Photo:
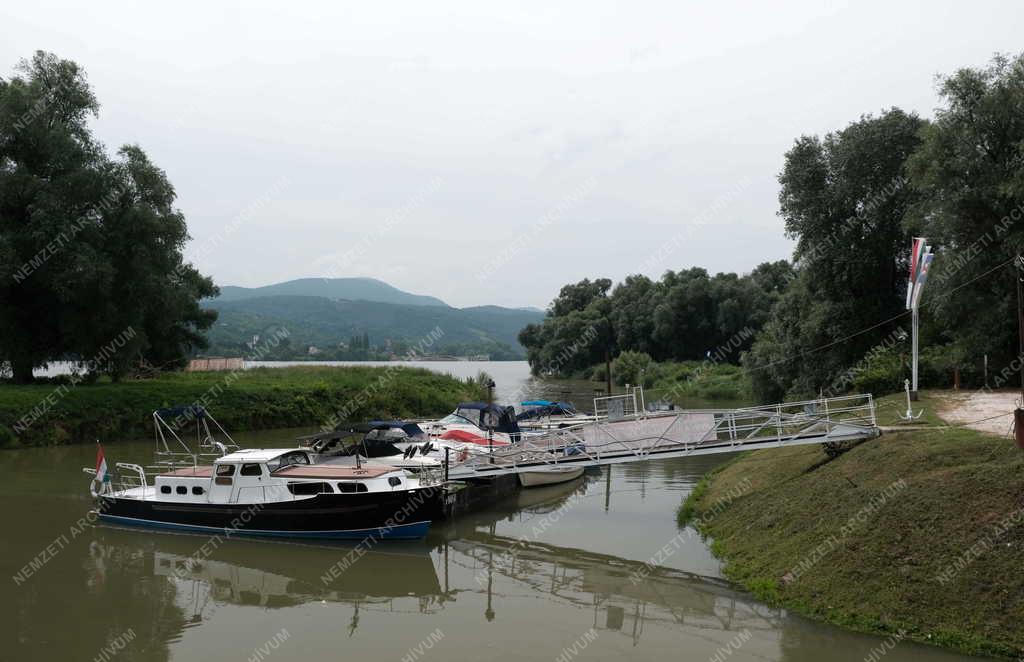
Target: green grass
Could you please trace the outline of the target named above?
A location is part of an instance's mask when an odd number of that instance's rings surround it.
[[[937,578],[951,563],[993,529],[996,522],[1024,506],[1024,454],[1009,440],[959,428],[897,432],[859,445],[831,462],[820,464],[826,458],[817,445],[749,453],[712,474],[693,501],[679,510],[691,520],[747,479],[752,488],[702,524],[702,531],[713,538],[712,551],[725,561],[725,574],[764,601],[828,623],[885,636],[904,628],[913,639],[973,654],[1014,657],[1024,652],[1024,524],[1012,527],[944,585]],[[837,542],[815,562],[794,576],[792,572],[832,535]],[[895,490],[891,499],[874,509],[864,510],[869,499],[902,480],[905,487]],[[844,534],[842,527],[857,513],[865,517]],[[941,395],[932,393],[922,401],[927,411]]]
[[[643,377],[645,391],[653,397],[692,398],[707,400],[728,400],[732,401],[749,400],[753,397],[750,378],[740,366],[724,363],[713,363],[709,361],[666,361],[650,363],[645,370]],[[605,364],[599,364],[573,374],[572,378],[587,379],[601,383],[605,381]],[[618,375],[615,382],[620,386],[627,380]],[[634,377],[629,382],[638,378]]]
[[[352,420],[380,417],[432,416],[450,411],[459,400],[479,399],[485,394],[478,386],[445,375],[396,365],[392,367],[323,367],[261,368],[238,372],[170,373],[148,380],[62,386],[52,383],[23,386],[0,384],[0,446],[48,445],[100,441],[111,444],[119,439],[138,438],[151,433],[151,412],[158,408],[204,400],[212,413],[229,431],[251,430],[321,424],[341,411]],[[34,409],[47,411],[19,434],[15,426]]]
[[[938,410],[942,407],[944,395],[950,393],[946,391],[925,390],[919,392],[919,400],[911,403],[913,414],[924,411],[919,419],[912,421],[904,421],[899,418],[906,413],[907,406],[905,393],[890,394],[876,399],[876,413],[877,421],[880,426],[910,426],[931,425],[942,426],[946,424],[938,414]]]

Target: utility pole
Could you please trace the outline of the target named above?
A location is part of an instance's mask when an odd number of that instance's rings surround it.
[[[1024,308],[1022,308],[1022,288],[1020,271],[1024,265],[1019,252],[1014,262],[1014,275],[1017,295],[1018,337],[1019,346],[1017,360],[1021,375],[1021,405],[1014,410],[1014,435],[1017,446],[1024,451],[1024,365],[1022,361],[1024,357]]]
[[[605,350],[606,378],[606,395],[611,397],[612,393],[611,359],[610,350],[607,346]]]
[[[1021,270],[1024,265],[1020,254],[1018,252],[1014,264],[1014,277],[1016,286],[1017,300],[1018,336],[1018,364],[1021,380],[1021,392],[1022,402],[1024,402],[1024,305],[1022,296]]]

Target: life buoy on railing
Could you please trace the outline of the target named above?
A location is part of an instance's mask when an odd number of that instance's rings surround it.
[[[468,450],[466,449],[462,449],[459,454],[457,459],[459,462],[463,462],[467,460],[469,455]]]
[[[90,482],[89,488],[91,496],[95,498],[100,496],[103,492],[104,486],[104,482],[98,478],[93,478]],[[100,489],[97,491],[97,483]]]

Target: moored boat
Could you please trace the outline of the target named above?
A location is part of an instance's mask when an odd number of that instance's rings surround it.
[[[342,464],[317,464],[313,452],[300,448],[238,450],[215,458],[210,464],[199,464],[194,453],[191,464],[167,465],[166,454],[158,472],[149,476],[140,465],[117,463],[117,481],[113,480],[100,449],[96,469],[85,469],[96,477],[92,487],[100,520],[110,523],[201,533],[286,538],[351,539],[415,539],[425,537],[432,519],[442,516],[443,487],[429,476],[413,476],[398,467],[355,461],[355,466]]]
[[[525,430],[542,430],[557,429],[594,421],[597,417],[579,412],[572,403],[560,401],[536,400],[529,400],[520,402],[522,408],[516,418],[520,427]]]
[[[507,407],[479,402],[460,403],[452,413],[439,420],[419,423],[423,430],[432,438],[489,448],[505,446],[519,442],[522,437],[522,432],[518,423],[514,407]]]
[[[520,484],[524,487],[535,487],[552,485],[569,482],[578,479],[584,474],[584,467],[560,466],[553,466],[548,468],[520,472],[518,476]]]

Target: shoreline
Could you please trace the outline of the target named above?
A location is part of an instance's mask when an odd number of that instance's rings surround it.
[[[99,441],[109,444],[153,433],[150,414],[156,409],[185,404],[200,404],[209,408],[211,413],[228,431],[252,431],[305,426],[346,419],[357,420],[375,417],[413,418],[448,413],[459,401],[481,399],[486,392],[475,383],[428,370],[395,364],[389,367],[372,366],[324,367],[311,366],[258,368],[226,372],[167,373],[154,379],[75,384],[56,379],[46,383],[27,385],[0,384],[0,449],[60,445]]]
[[[857,445],[830,462],[816,445],[742,454],[705,475],[676,511],[680,526],[692,525],[709,540],[712,553],[723,562],[723,575],[761,600],[813,620],[898,641],[907,639],[967,654],[1018,659],[1024,652],[1024,579],[1018,571],[1024,559],[1024,455],[1009,439],[972,430],[944,427],[893,432]],[[899,395],[879,400],[880,423],[898,411]],[[948,394],[931,392],[920,405],[940,412]]]

